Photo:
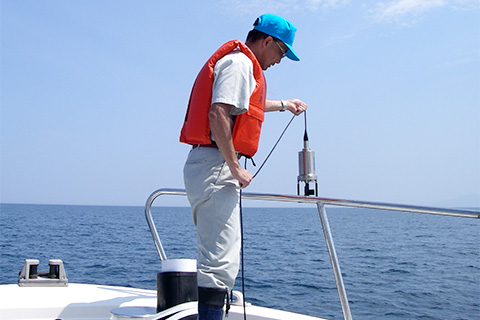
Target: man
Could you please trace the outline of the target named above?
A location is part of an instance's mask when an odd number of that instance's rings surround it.
[[[308,105],[297,99],[277,101],[265,99],[266,85],[263,71],[280,62],[285,56],[294,61],[300,60],[292,48],[296,29],[290,22],[276,15],[264,14],[257,19],[244,44],[236,40],[228,42],[218,49],[207,62],[198,75],[194,84],[181,134],[180,141],[194,146],[188,156],[184,169],[184,177],[187,194],[192,210],[192,216],[197,229],[198,257],[199,319],[217,320],[223,317],[223,307],[226,294],[233,288],[239,267],[239,255],[241,243],[239,216],[240,189],[248,186],[252,179],[252,173],[241,167],[238,160],[241,156],[252,157],[257,150],[258,143],[264,112],[288,110],[297,115],[305,111]]]

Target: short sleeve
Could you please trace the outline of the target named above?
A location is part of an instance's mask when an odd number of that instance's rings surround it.
[[[233,106],[231,113],[233,115],[237,115],[246,112],[248,109],[250,98],[255,88],[256,83],[253,74],[253,63],[246,55],[239,51],[234,51],[220,59],[216,64],[214,68],[214,80],[212,92],[212,103],[221,103],[228,104]]]

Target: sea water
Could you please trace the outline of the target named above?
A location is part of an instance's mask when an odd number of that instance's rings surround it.
[[[328,207],[327,211],[352,313],[354,319],[436,319],[480,319],[480,220],[366,209],[336,208]],[[160,270],[160,262],[141,207],[26,205],[0,204],[0,284],[16,283],[25,258],[40,259],[39,270],[48,270],[48,259],[63,259],[69,282],[139,287],[156,290],[156,275]],[[244,240],[244,279],[246,300],[254,304],[332,319],[344,319],[320,222],[316,207],[295,208],[243,208]],[[154,207],[152,211],[157,228],[168,258],[196,258],[196,236],[188,207]],[[241,281],[238,277],[235,290],[241,290]]]

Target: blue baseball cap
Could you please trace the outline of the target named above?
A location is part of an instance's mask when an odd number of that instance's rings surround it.
[[[296,61],[300,60],[297,55],[294,51],[292,47],[295,35],[297,28],[295,27],[288,21],[282,17],[276,15],[270,14],[264,14],[257,18],[254,24],[254,29],[260,31],[264,33],[280,40],[286,45],[288,49],[285,55],[290,59]]]

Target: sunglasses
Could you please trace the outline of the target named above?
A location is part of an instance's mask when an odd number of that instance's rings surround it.
[[[283,58],[285,57],[287,52],[286,49],[284,52],[284,50],[280,45],[277,40],[274,40],[274,42],[275,42],[282,53],[282,58]]]

